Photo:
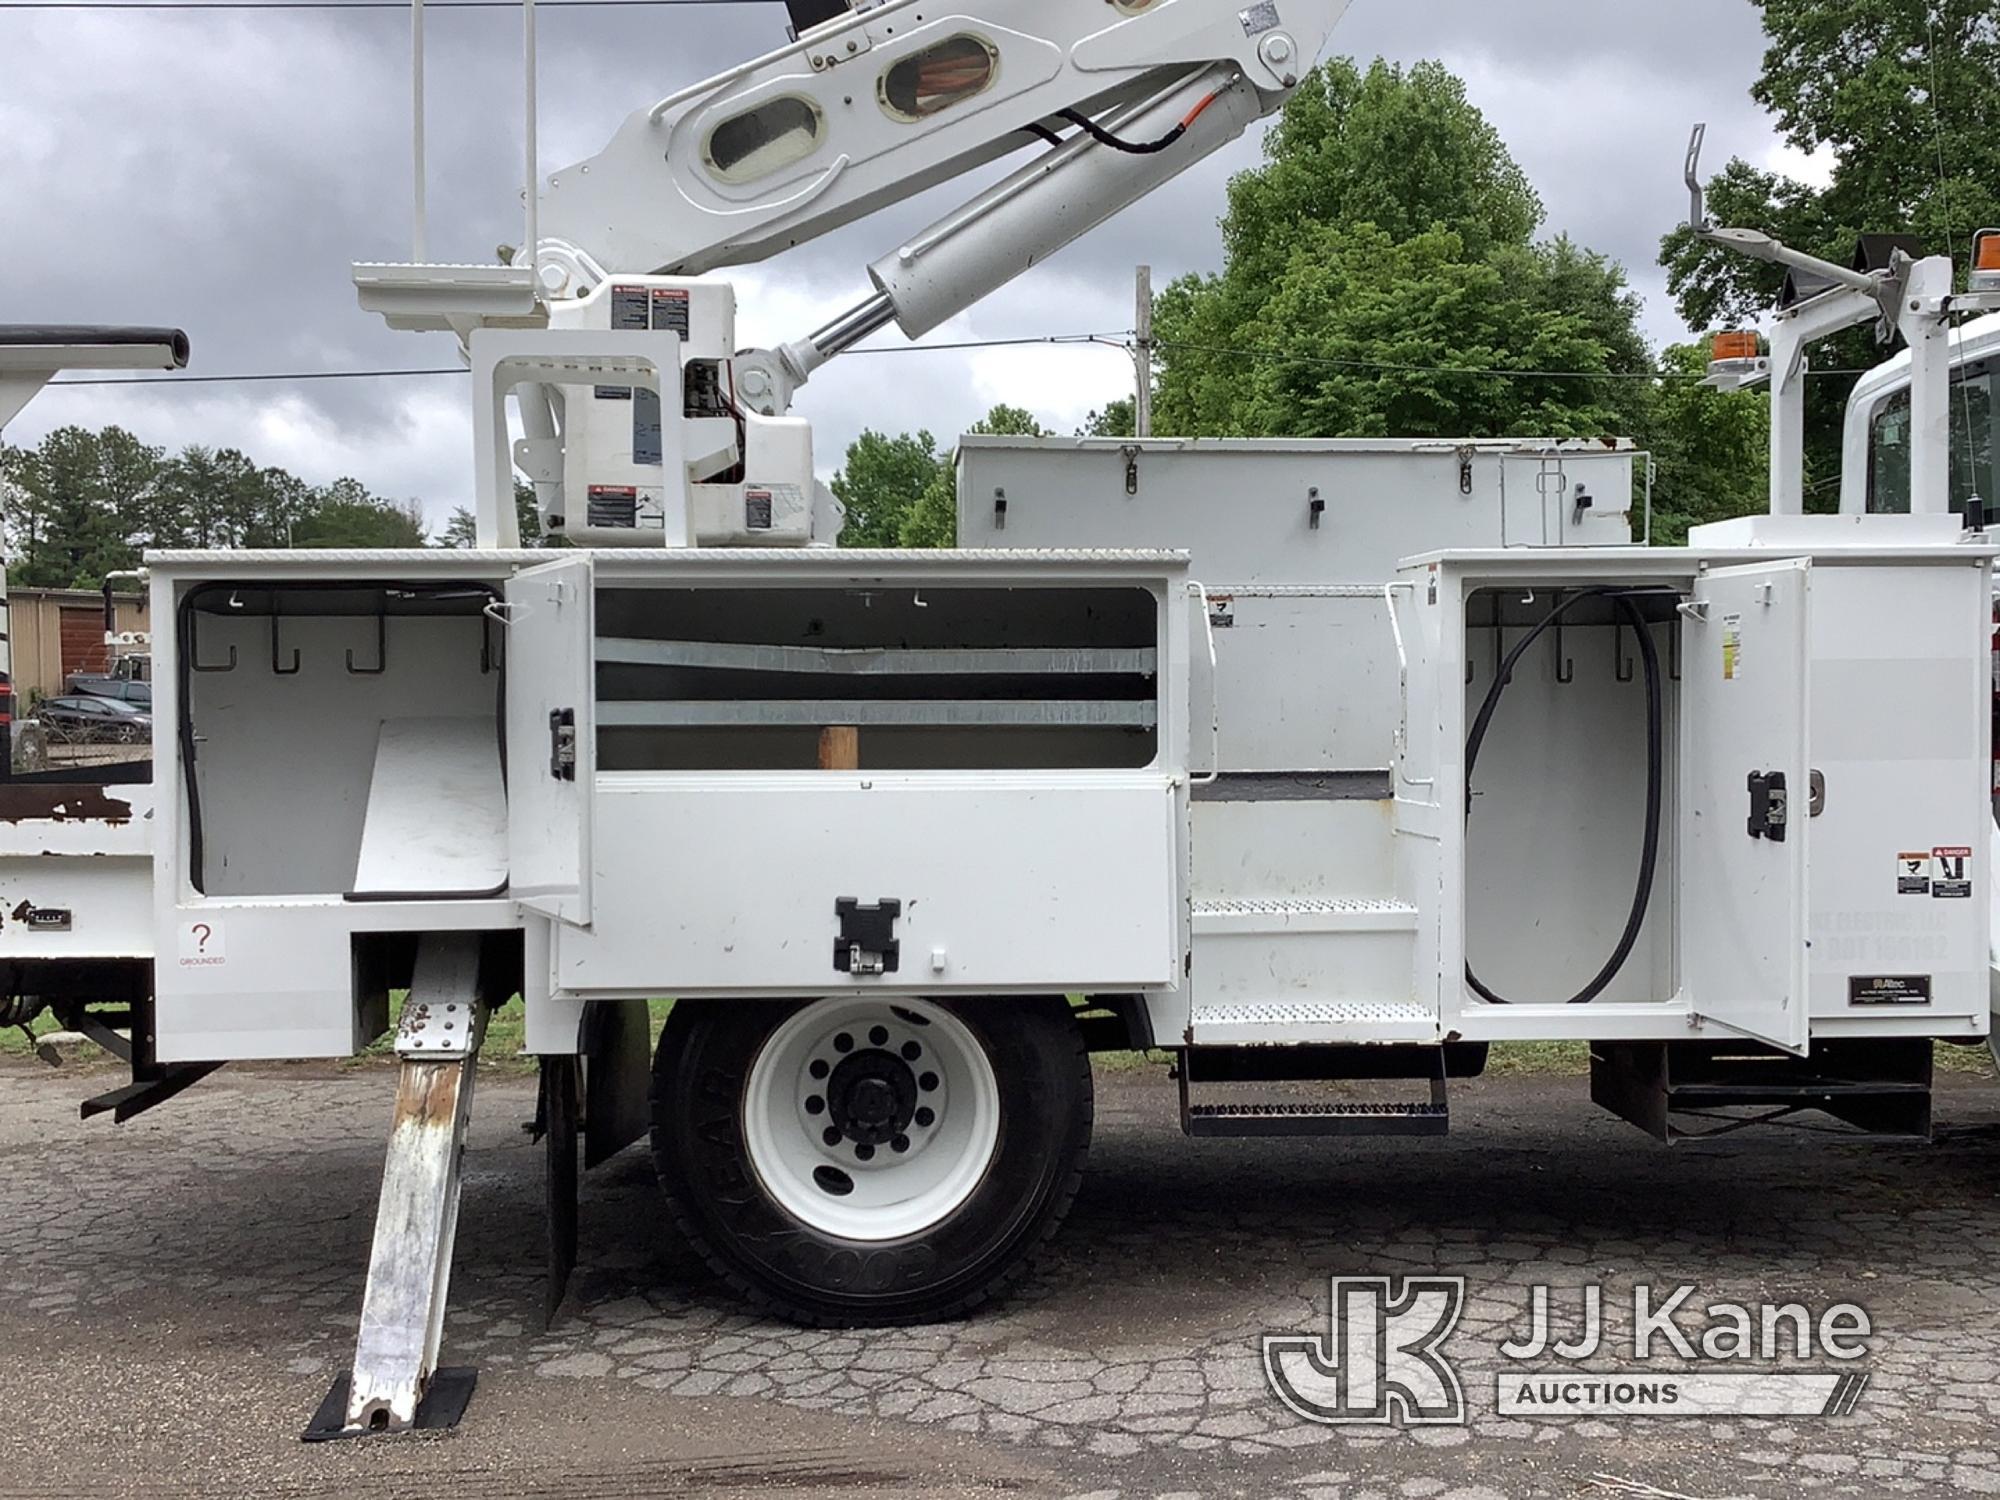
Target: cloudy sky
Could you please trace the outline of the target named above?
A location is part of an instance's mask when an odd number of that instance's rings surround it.
[[[455,363],[450,336],[397,334],[356,310],[346,268],[354,260],[408,257],[408,16],[398,9],[224,13],[12,8],[0,3],[0,322],[175,322],[192,335],[195,374],[431,367]],[[1762,40],[1749,0],[1356,0],[1330,46],[1358,57],[1439,58],[1464,78],[1547,202],[1549,226],[1624,262],[1647,305],[1646,329],[1657,343],[1683,336],[1653,261],[1659,236],[1686,212],[1679,167],[1689,122],[1706,118],[1716,166],[1728,153],[1811,173],[1784,148],[1749,95]],[[6,433],[27,444],[55,425],[122,423],[161,445],[231,445],[318,482],[349,473],[390,497],[420,497],[436,521],[470,497],[470,417],[462,378],[50,389]],[[595,153],[628,111],[781,43],[786,13],[776,2],[690,7],[546,8],[540,12],[542,162],[547,170]],[[1027,407],[1058,431],[1130,388],[1130,361],[1114,350],[1068,347],[855,355],[822,370],[797,407],[813,418],[822,472],[863,426],[952,434],[1002,400]],[[1224,180],[1260,156],[1255,131],[929,337],[936,343],[1128,329],[1133,265],[1150,262],[1156,281],[1217,266]],[[490,262],[495,244],[518,240],[520,106],[518,14],[506,10],[429,11],[431,257]],[[737,275],[742,341],[796,338],[866,289],[865,264],[965,194],[949,185]]]

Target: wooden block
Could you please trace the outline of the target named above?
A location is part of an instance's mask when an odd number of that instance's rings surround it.
[[[819,742],[819,768],[826,770],[857,770],[860,764],[859,731],[856,726],[829,726],[822,729]]]

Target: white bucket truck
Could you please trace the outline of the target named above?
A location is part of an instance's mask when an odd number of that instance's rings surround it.
[[[1091,1136],[1090,1050],[1151,1045],[1176,1052],[1186,1128],[1198,1134],[1440,1133],[1450,1078],[1476,1071],[1497,1039],[1588,1040],[1596,1097],[1660,1135],[1818,1108],[1878,1133],[1927,1131],[1931,1042],[1989,1034],[1988,617],[1994,549],[1948,510],[1947,331],[1992,292],[1954,293],[1950,262],[1902,255],[1855,273],[1694,217],[1705,234],[1832,278],[1715,377],[1773,382],[1773,515],[1701,530],[1686,549],[1646,546],[1644,459],[1624,444],[969,441],[960,454],[960,551],[839,551],[792,394],[819,365],[890,321],[917,336],[1277,108],[1338,19],[1340,0],[1119,0],[1107,9],[1007,0],[944,16],[913,0],[848,11],[799,2],[796,42],[635,113],[596,159],[532,181],[524,243],[504,266],[357,266],[362,303],[399,327],[457,331],[474,379],[480,545],[466,552],[171,552],[149,555],[158,749],[147,845],[147,986],[131,1002],[153,1066],[177,1083],[224,1060],[349,1055],[395,1023],[401,1073],[356,1358],[314,1425],[328,1437],[448,1421],[468,1387],[436,1376],[472,1071],[488,1008],[518,992],[541,1069],[557,1295],[574,1251],[577,1170],[649,1132],[673,1222],[749,1300],[803,1322],[910,1322],[964,1313],[1006,1286],[1059,1224]],[[1811,341],[1866,320],[1912,346],[1909,515],[1802,516],[1801,376]],[[1022,148],[1028,163],[871,266],[874,293],[810,337],[771,350],[737,350],[729,289],[703,273],[765,255]],[[1272,1103],[1264,1084],[1407,1079],[1408,1100]],[[516,467],[534,484],[547,529],[583,546],[521,551],[511,485]],[[645,1003],[676,997],[656,1050]]]

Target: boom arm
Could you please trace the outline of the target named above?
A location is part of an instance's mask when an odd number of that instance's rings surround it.
[[[611,271],[686,275],[755,262],[1021,148],[1028,132],[1069,129],[1063,111],[1094,117],[1157,96],[1167,84],[1212,64],[1230,64],[1259,95],[1260,114],[1277,108],[1322,46],[1349,0],[1264,0],[1239,9],[1239,0],[987,0],[973,7],[942,0],[893,0],[850,12],[804,33],[796,43],[632,113],[601,154],[551,175],[539,198],[543,256],[600,280]]]
[[[916,338],[1214,151],[1284,102],[1348,5],[1342,0],[1050,0],[989,0],[974,13],[932,0],[893,0],[825,22],[788,47],[632,114],[600,155],[551,175],[541,195],[536,263],[543,292],[559,296],[638,269],[688,275],[765,258],[1016,150],[1033,138],[1048,143],[1035,160],[871,265],[876,293],[805,340],[745,357],[741,390],[759,410],[779,412],[816,365],[892,320]]]
[[[523,249],[501,266],[356,264],[360,303],[399,329],[456,331],[476,372],[480,544],[514,545],[513,467],[534,480],[546,527],[585,545],[790,544],[831,541],[838,512],[813,475],[809,425],[787,415],[794,392],[822,362],[892,322],[917,338],[1215,151],[1284,103],[1350,3],[1346,0],[841,0],[788,0],[801,27],[793,44],[630,115],[601,154],[548,176],[528,202]],[[773,349],[738,349],[731,288],[695,277],[802,244],[866,214],[1039,142],[1034,158],[868,267],[873,293],[811,334]],[[511,392],[525,435],[509,449],[504,409]],[[528,116],[533,122],[533,23],[526,34]],[[612,369],[603,336],[625,351]]]

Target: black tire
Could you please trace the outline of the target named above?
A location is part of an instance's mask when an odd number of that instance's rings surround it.
[[[758,1308],[809,1326],[884,1326],[946,1320],[965,1315],[1018,1280],[1064,1219],[1079,1186],[1094,1119],[1089,1056],[1069,1006],[1061,997],[937,1002],[964,1023],[985,1051],[999,1088],[999,1137],[993,1158],[972,1194],[943,1220],[919,1234],[888,1241],[857,1241],[830,1235],[787,1212],[765,1189],[745,1147],[743,1098],[751,1067],[765,1041],[801,1005],[759,1001],[677,1002],[656,1052],[652,1090],[652,1153],[673,1220],[719,1276]]]

